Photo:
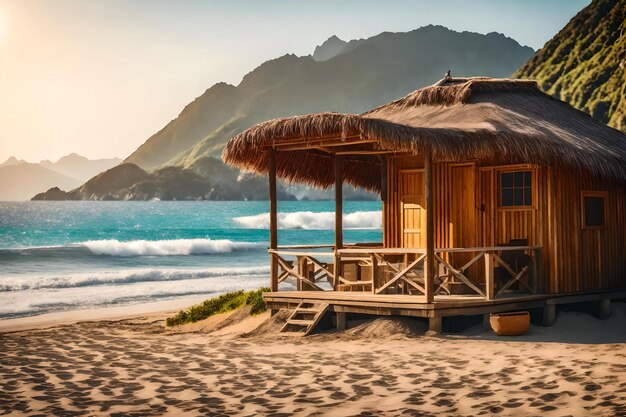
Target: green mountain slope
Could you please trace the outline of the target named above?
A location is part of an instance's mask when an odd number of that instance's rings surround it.
[[[404,95],[420,87],[437,82],[449,68],[456,75],[482,75],[498,77],[510,76],[516,68],[532,56],[534,50],[498,33],[482,34],[466,32],[459,33],[440,26],[428,26],[406,33],[383,33],[368,39],[351,42],[339,52],[335,49],[328,60],[316,61],[312,56],[300,57],[288,55],[266,62],[244,77],[238,86],[219,84],[212,87],[184,109],[178,117],[140,146],[126,161],[150,170],[165,165],[191,166],[197,159],[209,156],[219,156],[226,140],[254,124],[268,119],[321,111],[361,112]]]
[[[597,119],[626,133],[626,0],[596,0],[577,14],[566,26],[513,75],[514,77],[536,79],[543,90],[589,114]]]

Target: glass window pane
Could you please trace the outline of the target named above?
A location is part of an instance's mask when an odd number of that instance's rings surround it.
[[[605,199],[602,197],[593,197],[584,197],[585,225],[586,226],[605,226],[604,209]]]
[[[532,188],[530,187],[528,187],[524,189],[524,205],[528,205],[528,206],[532,205]]]
[[[509,188],[507,189],[502,189],[501,205],[504,206],[512,206],[513,204],[513,189]]]
[[[525,172],[524,173],[524,186],[531,186],[532,184],[532,182],[531,171],[527,171]]]
[[[515,172],[514,175],[514,183],[515,187],[522,187],[524,184],[524,172]]]
[[[520,206],[524,205],[524,189],[522,188],[517,188],[516,190],[515,188],[515,193],[514,197],[515,203],[516,206]]]
[[[502,173],[501,176],[501,187],[512,187],[513,185],[513,173]]]

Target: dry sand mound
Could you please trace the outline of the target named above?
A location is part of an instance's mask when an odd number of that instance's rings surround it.
[[[428,327],[426,322],[418,319],[403,317],[377,317],[377,318],[356,322],[352,321],[349,323],[351,328],[345,331],[345,334],[362,338],[377,338],[400,337],[413,337],[422,335],[427,331]]]
[[[216,324],[212,331],[217,331],[233,326],[237,325],[248,319],[252,317],[250,313],[250,307],[246,306],[229,312],[230,314],[223,320]]]
[[[232,336],[236,336],[251,332],[261,325],[268,321],[270,317],[268,312],[257,315],[251,315],[249,305],[241,308],[231,311],[214,315],[200,321],[193,323],[180,325],[169,328],[165,328],[165,333],[204,333],[219,336],[227,335]]]
[[[339,332],[334,330],[328,331],[319,330],[311,336],[315,339],[317,339],[326,335],[332,335],[332,338],[343,337],[347,337],[350,339],[356,339],[409,337],[422,336],[427,330],[427,323],[417,319],[405,317],[376,317],[376,318],[354,321],[350,321],[350,327],[347,331]],[[253,330],[247,333],[242,334],[242,337],[258,337],[274,335],[280,335],[280,330],[283,326],[290,315],[292,311],[282,310],[275,315],[270,317]]]
[[[193,323],[184,324],[166,328],[164,322],[163,325],[166,333],[211,333],[223,327],[222,324],[230,318],[236,311],[230,311],[228,312],[222,313],[211,316],[203,320]]]
[[[258,327],[253,330],[242,335],[242,337],[252,337],[279,334],[280,330],[281,329],[292,312],[287,310],[282,310],[273,316],[268,317],[268,319],[261,323]]]

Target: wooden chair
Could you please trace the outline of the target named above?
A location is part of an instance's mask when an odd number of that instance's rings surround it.
[[[527,254],[525,250],[512,250],[510,251],[501,251],[498,255],[502,260],[504,262],[508,264],[513,271],[520,272],[524,267],[528,267],[532,258]],[[494,279],[497,287],[502,287],[512,278],[511,274],[503,266],[494,267]],[[528,246],[528,239],[512,239],[506,244],[501,244],[498,246],[508,246],[512,247],[523,246]]]

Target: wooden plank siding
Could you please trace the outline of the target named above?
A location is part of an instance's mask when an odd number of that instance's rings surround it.
[[[550,292],[573,292],[626,287],[626,189],[624,185],[595,180],[589,176],[567,175],[559,175],[555,170],[551,170],[549,183],[553,185],[551,191],[550,222],[551,256],[561,258],[561,262],[553,262],[550,266],[551,271]],[[608,192],[606,227],[593,229],[583,229],[581,194],[584,191],[604,191]]]
[[[626,189],[624,185],[594,180],[590,177],[561,172],[554,168],[525,165],[482,166],[470,161],[464,163],[433,163],[433,180],[435,232],[435,247],[440,248],[477,246],[486,247],[503,245],[512,239],[528,239],[528,246],[543,246],[542,267],[544,280],[539,290],[546,293],[566,293],[626,287]],[[421,194],[407,189],[418,183],[408,184],[403,182],[402,171],[423,169],[422,159],[418,156],[389,157],[387,164],[387,198],[383,203],[384,247],[424,247],[420,241],[404,241],[402,229],[402,194]],[[532,170],[532,207],[501,207],[499,200],[499,176],[502,171]],[[583,229],[581,191],[608,191],[607,228]],[[482,263],[478,263],[469,270],[471,276],[483,278]],[[469,198],[471,192],[475,192],[475,199]],[[474,175],[470,175],[470,169],[474,169]]]

